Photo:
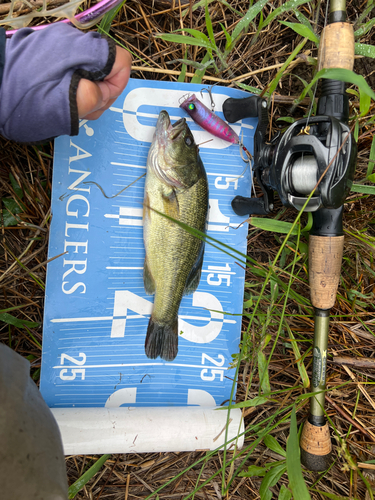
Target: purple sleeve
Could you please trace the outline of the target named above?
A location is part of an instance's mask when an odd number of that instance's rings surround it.
[[[115,60],[115,43],[94,32],[84,33],[66,24],[56,24],[36,32],[28,28],[20,29],[6,44],[4,71],[0,93],[0,134],[7,138],[20,142],[36,142],[62,135],[78,135],[78,114],[76,98],[77,87],[80,79],[85,78],[92,81],[101,80],[110,73]]]

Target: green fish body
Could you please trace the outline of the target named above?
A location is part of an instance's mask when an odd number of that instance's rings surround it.
[[[145,352],[148,357],[154,359],[160,356],[163,360],[171,361],[176,357],[178,350],[178,311],[183,295],[191,293],[198,287],[203,259],[204,242],[157,212],[167,215],[201,231],[204,231],[208,208],[208,185],[206,173],[193,137],[185,119],[181,119],[172,126],[167,112],[162,110],[159,116],[153,141],[148,154],[143,217],[144,225],[144,241],[146,252],[144,267],[144,285],[147,294],[155,294],[153,311],[149,322],[145,344]]]

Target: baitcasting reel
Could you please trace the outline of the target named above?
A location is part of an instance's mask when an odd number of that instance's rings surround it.
[[[248,198],[237,196],[232,200],[232,208],[237,215],[257,214],[264,215],[273,210],[273,194],[276,190],[284,205],[300,211],[322,175],[326,172],[306,206],[305,211],[315,212],[320,208],[336,209],[342,206],[350,190],[354,177],[357,149],[354,139],[347,124],[349,109],[344,82],[325,80],[322,84],[322,93],[318,105],[318,116],[299,120],[292,124],[282,136],[278,133],[268,145],[266,141],[266,131],[268,123],[267,104],[263,98],[256,96],[240,99],[229,98],[224,102],[223,111],[226,119],[230,124],[246,117],[258,117],[259,121],[254,138],[254,158],[253,171],[263,194],[262,198]]]

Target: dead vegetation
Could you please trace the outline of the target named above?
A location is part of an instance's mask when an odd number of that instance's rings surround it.
[[[333,498],[371,499],[368,489],[375,486],[375,373],[374,369],[375,301],[375,197],[351,193],[345,205],[344,225],[346,233],[342,278],[330,328],[326,411],[331,421],[335,460],[331,469],[323,474],[303,472],[313,499],[324,499],[324,495],[315,490],[337,495]],[[49,228],[53,143],[36,147],[19,145],[1,138],[0,180],[3,217],[7,209],[16,220],[9,226],[2,221],[0,241],[0,310],[6,310],[18,319],[31,322],[27,328],[5,323],[0,327],[0,340],[31,361],[31,376],[38,384],[41,358],[44,290]],[[97,500],[144,499],[169,482],[158,495],[160,499],[183,499],[208,480],[195,494],[196,499],[221,499],[221,472],[224,457],[219,453],[200,463],[193,465],[205,456],[204,452],[190,453],[166,453],[114,455],[75,498]],[[110,35],[133,52],[133,78],[176,81],[183,67],[182,58],[202,62],[206,51],[198,47],[186,47],[161,40],[156,35],[192,26],[206,34],[204,6],[189,12],[187,3],[164,0],[128,1],[112,24]],[[281,66],[302,38],[275,19],[260,34],[256,43],[252,43],[257,27],[251,24],[227,60],[227,67],[219,67],[219,74],[211,68],[203,76],[203,83],[235,86],[240,80],[265,92]],[[289,420],[283,421],[289,407],[303,392],[300,375],[288,332],[284,330],[270,359],[268,371],[272,391],[277,391],[268,404],[244,410],[246,429],[252,429],[280,410],[278,425],[270,432],[284,449],[289,431]],[[316,47],[309,41],[298,61],[287,69],[271,101],[270,114],[270,138],[278,129],[278,117],[289,116],[291,103],[303,88],[300,78],[310,81],[314,69],[308,58],[317,56]],[[297,341],[307,370],[311,374],[313,326],[311,307],[290,296],[286,308],[287,322]],[[209,6],[216,44],[225,46],[224,26],[230,33],[249,7],[247,2],[236,0],[227,2],[213,1]],[[245,441],[245,451],[225,472],[225,480],[229,482],[233,474],[254,464],[260,467],[283,458],[262,443],[253,446],[256,434],[249,432]],[[264,268],[274,259],[283,238],[249,227],[248,252]],[[255,361],[255,342],[249,349],[249,357],[242,362],[237,393],[237,403],[258,396],[259,379]],[[364,181],[375,127],[363,125],[375,112],[374,103],[359,132],[356,181]],[[262,477],[237,477],[232,480],[226,499],[258,499]],[[315,1],[298,7],[320,34],[325,19],[325,2]],[[77,480],[98,457],[73,456],[67,458],[67,470],[70,484]],[[293,290],[308,300],[307,255],[302,255],[296,266]],[[364,76],[371,87],[375,87],[375,66],[372,59],[357,58],[354,71]],[[245,290],[245,299],[260,291],[259,276],[249,267],[245,281],[254,287]],[[349,20],[354,24],[366,6],[366,2],[348,1]],[[283,301],[277,301],[267,332],[275,337],[278,327],[278,317]],[[285,264],[279,266],[279,278],[287,284],[288,276],[284,270],[296,251],[291,245],[283,257]],[[274,214],[281,212],[281,220],[293,221],[296,214],[277,203]],[[297,421],[301,423],[308,413],[308,400],[301,400],[298,407]],[[308,111],[310,99],[306,99],[293,115],[298,118]],[[272,489],[275,499],[281,485],[289,483],[285,473]],[[293,12],[283,13],[279,19],[296,22]],[[283,2],[268,2],[264,9],[266,14]],[[374,33],[373,29],[361,39],[361,43],[371,43]],[[194,66],[187,66],[186,82],[196,73]],[[265,297],[259,305],[265,313],[271,305]],[[263,350],[267,358],[270,354],[272,342]],[[245,314],[242,324],[245,332],[249,320]],[[352,111],[359,106],[352,95]],[[370,11],[365,20],[373,18]],[[227,461],[234,455],[230,451]],[[256,331],[251,334],[256,341]]]

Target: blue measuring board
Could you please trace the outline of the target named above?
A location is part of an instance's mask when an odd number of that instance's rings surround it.
[[[232,211],[231,201],[235,195],[250,196],[250,170],[241,158],[239,147],[214,137],[194,123],[179,106],[179,100],[188,93],[193,93],[209,107],[210,101],[208,92],[199,93],[204,86],[200,85],[131,79],[125,91],[97,121],[81,120],[79,136],[74,137],[62,136],[55,140],[52,200],[52,219],[49,244],[49,259],[57,257],[48,264],[45,303],[41,381],[41,392],[49,407],[181,406],[188,405],[217,406],[229,399],[235,370],[228,368],[240,342],[245,270],[234,258],[206,243],[201,281],[193,295],[183,297],[179,311],[179,352],[174,362],[147,358],[144,351],[145,337],[154,297],[146,295],[143,284],[144,249],[142,219],[146,162],[158,115],[162,109],[168,110],[172,123],[185,115],[198,145],[205,142],[200,147],[200,154],[208,176],[210,205],[206,234],[246,254],[247,223]],[[257,119],[251,118],[232,125],[251,153]],[[215,86],[213,92],[216,113],[223,118],[222,104],[229,97],[248,97],[246,93],[240,90]],[[113,197],[130,184],[129,188]]]

